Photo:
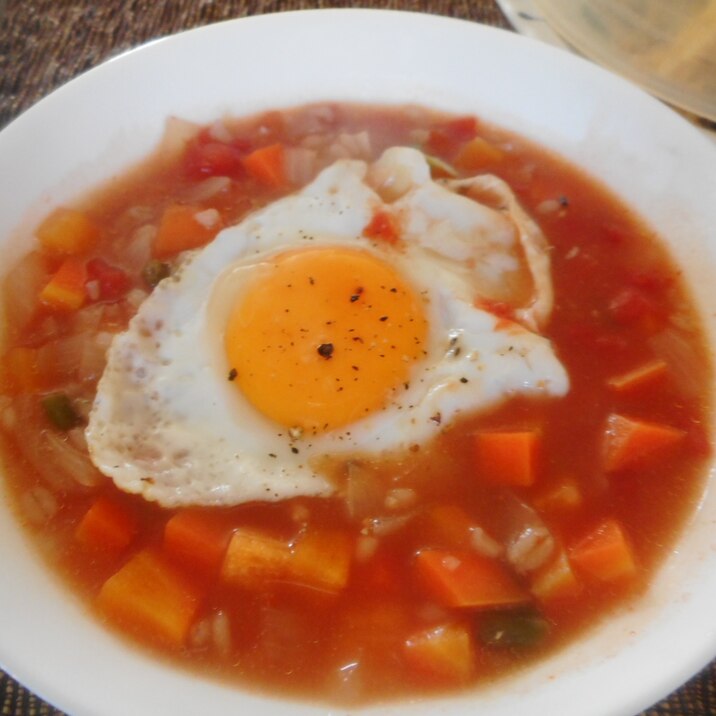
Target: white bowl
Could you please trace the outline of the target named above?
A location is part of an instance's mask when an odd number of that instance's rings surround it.
[[[32,227],[50,207],[68,200],[139,159],[156,144],[170,113],[203,123],[226,113],[241,114],[321,100],[341,100],[393,104],[416,103],[458,112],[472,112],[552,148],[603,181],[660,231],[684,270],[704,319],[711,347],[716,345],[716,281],[716,150],[686,122],[635,87],[578,58],[518,36],[479,25],[425,15],[377,11],[348,10],[303,12],[254,17],[206,27],[153,43],[104,64],[50,95],[0,133],[0,235],[7,268],[19,251],[15,236]],[[440,700],[374,707],[365,711],[393,716],[437,713],[460,716],[479,711],[497,716],[519,713],[609,716],[634,714],[672,691],[716,655],[716,537],[716,495],[709,490],[672,555],[667,559],[646,596],[553,657],[493,687]],[[44,567],[5,504],[0,505],[3,587],[0,593],[0,661],[12,675],[57,706],[77,716],[249,713],[258,716],[279,716],[328,713],[328,707],[261,698],[156,661],[106,632]]]

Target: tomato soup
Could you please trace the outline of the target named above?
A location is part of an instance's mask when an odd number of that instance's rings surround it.
[[[109,628],[187,669],[285,697],[358,705],[473,688],[520,669],[568,643],[643,592],[698,500],[707,461],[711,372],[700,324],[680,275],[653,230],[599,184],[549,152],[475,117],[449,116],[424,109],[325,104],[218,121],[205,127],[173,118],[155,156],[71,206],[56,207],[27,239],[27,254],[7,276],[3,296],[7,337],[2,356],[0,415],[6,476],[18,515],[49,565]],[[314,327],[306,345],[310,358],[283,359],[301,333],[278,313],[300,312],[305,294],[256,290],[235,319],[238,359],[229,348],[219,389],[249,398],[248,419],[268,425],[284,441],[261,455],[270,466],[285,460],[321,479],[319,488],[238,498],[191,452],[174,456],[190,483],[161,484],[159,463],[167,456],[144,449],[141,428],[126,442],[137,481],[125,480],[122,465],[102,461],[90,429],[106,361],[157,291],[179,296],[196,257],[216,244],[229,227],[259,222],[266,234],[270,212],[300,193],[337,164],[373,208],[355,232],[368,252],[348,254],[349,270],[367,260],[366,279],[339,287],[345,333],[337,338]],[[439,384],[448,393],[493,396],[449,413],[450,400],[427,412],[431,437],[412,438],[411,420],[389,419],[381,437],[396,448],[383,451],[306,451],[338,428],[347,436],[366,414],[389,409],[384,379],[395,393],[414,388],[416,366],[426,359],[437,300],[427,301],[425,284],[452,310],[447,287],[465,285],[466,274],[482,276],[467,306],[490,332],[483,349],[460,350],[466,327],[446,319],[445,356],[461,367]],[[411,284],[406,235],[424,231],[405,198],[418,196],[435,243],[421,247],[418,288]],[[477,252],[460,259],[463,244],[451,244],[461,224],[433,200],[448,195],[453,216],[468,217],[478,203],[487,228],[475,228]],[[375,346],[400,352],[390,370],[372,353],[358,352],[369,330],[350,323],[365,304]],[[296,389],[300,377],[329,368],[336,390],[319,410],[315,387]],[[334,264],[313,264],[304,277],[311,286],[329,282]],[[396,171],[384,173],[386,149],[408,147]],[[383,290],[387,307],[400,294],[398,317],[366,301]],[[396,253],[398,270],[384,274],[374,254]],[[280,217],[280,229],[300,232],[313,221],[296,210],[294,227]],[[271,255],[275,265],[302,252],[312,237],[304,232],[302,248]],[[505,265],[509,280],[493,282],[484,266]],[[538,346],[554,367],[546,371],[524,345]],[[265,338],[268,323],[286,339],[279,350]],[[235,446],[237,470],[260,471],[239,466],[250,445]],[[364,381],[343,401],[343,385],[359,378]],[[326,215],[357,214],[349,201]],[[519,365],[523,373],[504,379],[504,365]],[[478,362],[487,372],[482,383],[470,373]],[[116,447],[111,419],[102,440]],[[333,262],[329,244],[314,256]],[[315,301],[334,310],[334,296]],[[340,372],[347,345],[356,348]],[[416,408],[395,398],[396,411]],[[268,367],[258,388],[250,381]]]

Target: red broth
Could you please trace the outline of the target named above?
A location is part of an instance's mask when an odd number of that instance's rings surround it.
[[[62,214],[51,216],[28,241],[29,255],[8,275],[4,295],[8,341],[4,350],[0,414],[8,479],[18,516],[51,566],[80,595],[97,618],[160,655],[195,671],[282,696],[361,704],[471,688],[542,659],[640,595],[698,501],[707,457],[711,371],[700,326],[680,275],[652,230],[602,187],[566,162],[524,140],[473,118],[445,116],[422,109],[321,105],[218,122],[202,129],[173,119],[158,154]],[[304,184],[338,157],[374,159],[392,145],[416,145],[432,157],[434,175],[493,173],[508,182],[550,242],[556,304],[546,332],[571,378],[568,396],[551,400],[510,399],[497,410],[467,418],[400,460],[326,464],[339,483],[338,497],[171,511],[117,490],[89,461],[83,431],[111,336],[122,330],[157,280],[173,270],[178,250],[209,240],[214,232]],[[187,237],[181,226],[187,212],[209,212],[211,228]]]

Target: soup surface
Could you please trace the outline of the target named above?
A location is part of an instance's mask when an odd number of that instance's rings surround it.
[[[5,325],[0,411],[7,479],[20,518],[51,565],[103,621],[165,658],[272,694],[357,704],[468,688],[520,668],[561,646],[641,593],[698,499],[708,447],[710,365],[697,319],[680,276],[651,229],[600,186],[550,153],[482,121],[414,108],[381,108],[330,104],[220,120],[205,128],[171,118],[161,147],[147,162],[71,207],[57,207],[27,239],[28,253],[4,280]]]

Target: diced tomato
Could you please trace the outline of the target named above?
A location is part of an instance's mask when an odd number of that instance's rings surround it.
[[[201,135],[197,141],[192,142],[186,151],[185,160],[186,173],[191,177],[198,179],[213,176],[222,176],[237,177],[243,173],[243,153],[238,147],[215,141],[201,141]]]
[[[113,552],[119,552],[127,548],[137,534],[139,525],[136,515],[122,502],[104,495],[100,495],[91,506],[80,521],[75,531],[75,537],[82,544],[90,549]]]
[[[477,120],[469,115],[440,123],[431,129],[427,143],[428,151],[441,156],[450,156],[464,143],[474,139],[477,135],[478,129]]]
[[[602,450],[604,469],[608,472],[614,472],[642,467],[672,450],[682,442],[686,435],[685,431],[666,424],[649,422],[614,413],[608,416],[603,439]]]
[[[109,264],[100,258],[91,259],[87,264],[87,281],[98,281],[100,300],[112,301],[121,298],[129,289],[131,285],[131,280],[125,271],[118,267]]]
[[[400,237],[400,230],[396,220],[392,215],[384,211],[376,211],[370,222],[363,228],[363,236],[372,239],[380,240],[392,244],[396,243]]]
[[[403,654],[406,662],[423,676],[456,682],[466,681],[475,671],[475,654],[472,636],[464,624],[443,624],[411,634],[404,643]]]
[[[581,572],[590,577],[603,581],[611,581],[632,575],[637,570],[632,549],[620,524],[615,519],[607,519],[569,550],[569,560]]]
[[[445,607],[463,607],[484,608],[517,605],[528,602],[530,598],[506,568],[496,560],[471,552],[460,550],[427,549],[417,552],[415,563],[418,578],[433,598]]]

